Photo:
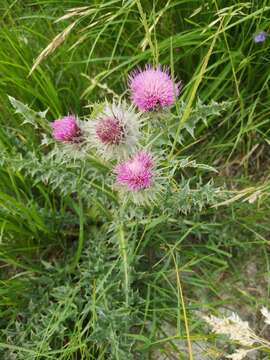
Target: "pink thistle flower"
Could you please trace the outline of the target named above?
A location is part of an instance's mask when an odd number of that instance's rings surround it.
[[[118,160],[125,159],[136,151],[139,141],[140,134],[139,130],[140,126],[140,115],[135,112],[134,107],[129,105],[125,101],[114,102],[110,104],[106,102],[102,111],[97,115],[95,120],[91,120],[86,122],[82,125],[85,141],[103,158],[107,160],[112,159],[116,159]]]
[[[150,169],[153,167],[154,163],[153,158],[148,152],[144,151],[141,151],[135,155],[134,158],[136,160],[144,164],[145,168]]]
[[[147,189],[151,186],[153,177],[152,167],[153,165],[153,161],[152,157],[149,153],[145,152],[139,152],[128,160],[120,164],[115,167],[115,172],[117,176],[116,181],[119,185],[126,187],[129,191],[135,191],[135,192],[140,190]]]
[[[101,120],[99,120],[96,126],[96,134],[100,141],[105,144],[114,144],[119,145],[121,140],[124,135],[124,130],[120,123],[119,119],[118,119],[114,117],[108,117]]]
[[[160,66],[156,69],[148,65],[144,70],[140,69],[133,72],[129,75],[129,83],[131,94],[131,99],[134,104],[142,111],[148,111],[155,110],[159,108],[164,108],[173,105],[177,96],[179,95],[181,87],[181,83],[174,83],[169,74],[168,69],[162,69]]]
[[[77,124],[76,119],[74,115],[69,115],[59,119],[53,121],[50,125],[52,129],[52,134],[55,139],[62,142],[72,142],[76,140],[80,134],[80,129]]]

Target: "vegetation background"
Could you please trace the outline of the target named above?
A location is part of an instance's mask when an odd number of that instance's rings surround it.
[[[270,277],[269,250],[269,183],[270,106],[269,97],[270,55],[268,38],[262,43],[254,44],[254,34],[261,30],[269,30],[270,3],[266,0],[254,1],[140,0],[65,0],[0,0],[1,25],[0,32],[0,163],[0,266],[0,358],[5,360],[70,359],[222,359],[225,350],[230,351],[231,345],[220,346],[201,320],[200,313],[237,311],[255,327],[260,327],[260,307],[269,305]],[[184,84],[181,100],[199,99],[205,104],[228,101],[229,105],[226,112],[198,124],[194,136],[185,136],[185,141],[177,146],[178,153],[218,169],[213,178],[215,185],[228,190],[231,196],[218,206],[205,206],[202,199],[192,200],[189,211],[182,211],[172,217],[151,212],[140,221],[128,222],[124,234],[128,249],[127,268],[116,241],[114,229],[108,230],[104,220],[110,216],[98,198],[78,199],[70,189],[68,175],[63,171],[60,185],[33,176],[42,167],[48,177],[57,170],[42,162],[41,132],[24,123],[21,116],[14,113],[8,94],[37,111],[48,110],[47,117],[52,120],[68,113],[83,115],[89,114],[89,104],[126,92],[127,73],[135,67],[147,63],[165,63]],[[49,53],[29,76],[34,60],[49,43]],[[131,289],[127,295],[123,286],[123,272],[127,270]],[[196,185],[201,173],[195,169],[191,176]],[[256,358],[269,359],[266,352]],[[35,162],[27,155],[35,153]],[[28,163],[33,172],[24,169]],[[207,184],[209,174],[202,181]],[[65,190],[61,196],[59,186]],[[54,38],[63,31],[62,37]]]

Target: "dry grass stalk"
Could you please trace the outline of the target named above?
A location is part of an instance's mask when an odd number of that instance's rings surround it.
[[[270,342],[263,338],[256,335],[254,331],[250,328],[248,322],[244,321],[236,314],[232,313],[230,316],[222,318],[211,315],[201,317],[212,327],[212,331],[218,334],[228,335],[230,339],[237,342],[244,347],[250,347],[248,348],[240,348],[236,349],[234,353],[226,356],[226,358],[234,360],[241,360],[245,358],[249,352],[265,348],[270,349]],[[269,310],[264,306],[261,310],[262,315],[264,316],[264,320],[265,324],[270,325],[270,314]],[[258,344],[258,347],[253,345]]]
[[[261,310],[261,314],[264,316],[264,320],[265,324],[270,325],[270,311],[265,307],[264,306]]]
[[[68,19],[75,16],[81,16],[79,17],[86,16],[90,15],[90,14],[95,12],[96,10],[95,8],[91,8],[88,6],[85,7],[75,8],[67,10],[67,13],[61,17],[56,20],[55,23],[57,23],[64,20]]]
[[[241,320],[237,314],[233,313],[230,317],[220,318],[212,315],[208,316],[204,316],[203,319],[212,327],[212,331],[218,334],[224,334],[229,336],[231,340],[236,341],[245,346],[250,346],[254,344],[256,340],[253,338],[257,337],[255,335],[249,326],[248,322]]]
[[[50,44],[42,51],[36,59],[29,73],[29,77],[37,67],[47,56],[51,54],[56,50],[58,46],[62,44],[68,35],[74,27],[76,25],[77,21],[76,21],[71,24],[54,38]]]

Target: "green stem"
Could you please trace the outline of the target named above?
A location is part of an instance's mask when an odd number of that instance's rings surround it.
[[[79,216],[79,238],[77,250],[75,255],[74,260],[70,267],[70,271],[74,271],[79,261],[83,249],[84,239],[84,222],[83,207],[82,202],[80,197],[79,199],[79,204],[78,208],[76,205],[76,210]]]
[[[172,160],[174,151],[180,134],[180,132],[184,124],[188,119],[192,110],[192,105],[194,100],[197,93],[198,88],[202,80],[204,75],[211,55],[218,35],[220,34],[220,30],[222,26],[223,22],[223,20],[222,20],[218,29],[213,39],[210,47],[205,57],[198,75],[196,79],[189,98],[187,105],[185,109],[182,117],[179,122],[179,123],[174,140],[170,153],[168,157],[168,160]]]
[[[155,62],[155,65],[158,65],[158,55],[153,44],[151,37],[151,33],[148,25],[146,16],[143,10],[140,0],[136,0],[137,7],[139,11],[145,31],[147,40]]]
[[[119,241],[119,246],[122,259],[123,263],[124,275],[124,280],[125,298],[126,306],[130,305],[129,304],[129,285],[130,287],[129,280],[129,268],[127,252],[127,245],[124,231],[123,224],[122,221],[119,227],[118,237]]]

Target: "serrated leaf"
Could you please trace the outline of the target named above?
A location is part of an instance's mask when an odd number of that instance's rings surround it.
[[[212,116],[220,116],[222,112],[226,110],[230,104],[230,102],[224,102],[218,103],[213,100],[208,104],[203,104],[201,100],[199,98],[198,100],[189,117],[189,118],[183,126],[183,127],[194,139],[194,132],[198,123],[202,121],[206,127],[208,124],[207,119]],[[183,109],[186,105],[182,105]]]
[[[204,170],[218,172],[214,167],[204,164],[199,164],[195,161],[197,160],[190,160],[190,158],[183,158],[185,159],[178,160],[178,164],[177,164],[179,168],[184,168],[188,167],[202,169]]]
[[[36,112],[29,107],[29,106],[24,104],[13,97],[9,96],[8,97],[11,104],[15,110],[15,112],[21,115],[23,115],[22,116],[24,120],[22,124],[30,124],[35,128],[39,128],[37,127],[42,126],[44,128],[48,128],[48,124],[46,120],[46,115],[48,111],[49,110],[47,110],[40,112]]]

